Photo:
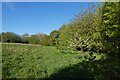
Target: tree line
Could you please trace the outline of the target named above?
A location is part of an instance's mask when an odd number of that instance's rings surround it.
[[[38,44],[45,45],[49,45],[48,42],[48,35],[44,34],[37,34],[31,35],[26,33],[22,35],[21,36],[15,33],[11,32],[2,32],[2,34],[0,34],[1,38],[0,41],[10,43],[20,43],[33,44]]]
[[[87,10],[82,11],[76,15],[75,16],[68,24],[63,24],[58,30],[54,30],[49,34],[51,35],[41,34],[37,34],[33,35],[25,34],[21,36],[18,35],[12,32],[3,32],[0,36],[2,35],[2,40],[0,41],[4,42],[23,43],[38,44],[50,46],[55,46],[64,52],[67,51],[71,52],[72,53],[81,51],[85,52],[85,51],[101,53],[107,53],[111,55],[118,56],[120,56],[119,52],[120,52],[120,13],[120,2],[104,2],[106,3],[102,3],[102,5],[97,5],[93,4],[89,6]]]

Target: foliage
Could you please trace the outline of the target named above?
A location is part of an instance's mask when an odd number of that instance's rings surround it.
[[[59,45],[58,44],[58,40],[59,34],[57,30],[54,30],[51,32],[49,38],[50,36],[50,42],[49,40],[50,44],[50,45],[55,46]]]
[[[38,39],[38,44],[45,45],[49,45],[49,37],[45,34],[36,34],[36,35]]]
[[[17,43],[21,42],[21,40],[20,36],[19,36],[16,34],[12,32],[6,32],[4,33],[3,31],[2,36],[2,42],[8,42]]]
[[[59,29],[60,30],[55,30],[51,32],[49,36],[45,34],[39,34],[31,35],[29,38],[29,34],[25,34],[21,37],[14,33],[10,32],[2,33],[2,41],[5,42],[14,42],[12,43],[6,44],[2,44],[2,50],[3,56],[2,54],[3,61],[2,59],[3,65],[3,78],[38,78],[42,79],[47,77],[47,79],[52,78],[66,78],[64,77],[71,78],[79,78],[86,79],[91,78],[89,79],[99,80],[103,79],[104,80],[108,80],[113,78],[115,79],[120,78],[120,72],[119,68],[120,64],[119,65],[120,61],[119,57],[114,57],[116,56],[120,56],[120,15],[119,17],[120,11],[120,2],[114,2],[116,3],[111,2],[102,4],[104,5],[98,8],[94,5],[93,5],[86,10],[84,12],[77,15],[75,17],[70,23],[62,25]],[[16,42],[30,43],[32,44],[12,44]],[[115,55],[113,56],[108,56],[104,55],[103,53],[112,53],[109,55]],[[72,53],[80,53],[78,54],[70,54]],[[41,45],[36,45],[36,44],[40,44]],[[52,45],[50,46],[46,46],[47,45]]]
[[[69,29],[68,25],[64,25],[66,24],[62,25],[62,27],[60,27],[58,31],[59,33],[58,41],[59,43],[59,49],[68,49],[66,48],[68,44],[68,39],[69,39],[71,34],[70,33],[70,27]]]
[[[35,35],[31,35],[29,42],[29,43],[34,44],[49,45],[49,37],[45,34],[37,34]]]
[[[81,13],[77,15],[75,15],[75,17],[72,21],[72,22],[66,25],[64,25],[58,30],[59,32],[59,44],[60,48],[65,48],[65,46],[70,49],[76,51],[88,51],[101,52],[103,47],[102,43],[101,42],[100,30],[101,16],[99,16],[97,8],[96,9],[95,5],[91,5],[91,7],[90,7],[82,13]]]
[[[31,35],[29,42],[31,44],[38,44],[39,42],[39,41],[36,35]]]
[[[120,12],[120,7],[119,9],[120,5],[120,2],[109,2],[109,3],[108,2],[104,3],[104,4],[101,10],[102,21],[102,25],[101,27],[102,31],[101,35],[103,39],[103,43],[106,51],[108,53],[113,53],[109,55],[115,55],[115,56],[119,55],[120,56],[119,52],[120,54],[120,14],[119,16]]]
[[[26,33],[21,36],[22,42],[23,43],[29,43],[30,35]]]
[[[120,49],[120,15],[119,17],[120,11],[120,2],[107,2],[102,4],[104,5],[99,7],[94,4],[90,4],[90,5],[86,10],[82,11],[76,15],[75,16],[71,22],[67,24],[63,24],[59,29],[60,30],[53,30],[50,34],[49,36],[45,34],[36,34],[29,36],[29,34],[25,34],[21,36],[21,37],[16,34],[12,32],[10,32],[2,33],[2,41],[5,42],[16,42],[27,43],[36,44],[47,45],[56,46],[61,50],[64,52],[68,51],[74,53],[76,51],[85,51],[98,52],[102,52],[106,51],[106,53],[114,53],[115,56],[119,55]]]
[[[113,59],[111,60],[110,58],[109,60],[105,60],[93,61],[78,63],[67,67],[59,70],[55,73],[50,76],[50,77],[44,79],[47,80],[51,80],[51,78],[56,80],[60,79],[67,80],[69,78],[75,80],[73,79],[82,80],[102,80],[100,79],[105,80],[110,80],[114,79],[115,80],[119,80],[120,78],[120,69],[119,71],[120,66],[119,62],[115,62],[119,60]]]

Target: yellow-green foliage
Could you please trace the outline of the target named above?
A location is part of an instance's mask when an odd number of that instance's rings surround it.
[[[102,27],[101,25],[102,32],[101,34],[103,38],[103,43],[105,47],[106,51],[108,51],[108,53],[111,52],[112,54],[110,55],[113,55],[113,52],[115,56],[120,55],[119,52],[120,54],[120,7],[119,9],[120,5],[120,2],[107,2],[105,3],[104,4],[101,10],[102,22]]]
[[[63,46],[65,46],[69,49],[76,51],[90,51],[99,52],[101,51],[103,46],[102,46],[100,32],[100,25],[98,24],[101,24],[101,16],[99,16],[97,9],[97,7],[95,13],[94,11],[93,13],[94,9],[92,5],[91,9],[84,10],[86,11],[82,14],[79,14],[75,16],[75,17],[72,21],[72,22],[66,25],[64,25],[58,30],[60,34],[59,38],[59,42],[60,44],[58,45],[63,45],[59,47],[66,48]],[[98,44],[101,44],[101,46],[98,47]],[[94,47],[93,45],[94,43]]]

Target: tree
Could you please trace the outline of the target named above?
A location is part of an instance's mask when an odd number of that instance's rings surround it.
[[[34,34],[36,35],[31,35],[29,43],[34,44],[38,44],[45,45],[45,46],[49,45],[49,37],[45,34]]]
[[[59,43],[60,47],[64,48],[66,47],[72,50],[77,51],[91,51],[100,52],[100,50],[101,50],[103,46],[100,39],[101,39],[100,33],[100,29],[99,25],[101,22],[101,17],[99,17],[98,12],[96,9],[98,8],[93,7],[96,5],[92,5],[92,6],[88,8],[88,9],[81,13],[77,15],[75,15],[75,18],[71,21],[72,22],[66,25],[64,25],[58,30],[59,32]]]
[[[61,49],[63,51],[68,51],[66,50],[70,48],[68,48],[69,43],[68,42],[71,37],[71,33],[73,29],[71,29],[71,24],[66,24],[68,25],[65,24],[61,26],[58,31],[59,34],[58,41],[59,46],[58,44],[59,49]]]
[[[54,46],[58,45],[58,40],[59,34],[57,30],[53,30],[50,34],[50,45]]]
[[[31,44],[38,44],[39,42],[39,41],[36,35],[31,35],[29,42]]]
[[[49,39],[47,35],[45,34],[36,34],[36,35],[38,39],[38,43],[42,45],[46,45],[44,46],[49,45]]]
[[[21,40],[20,36],[12,32],[3,32],[2,35],[2,42],[10,42],[17,43],[21,42]]]
[[[26,33],[21,36],[22,40],[22,43],[29,43],[30,35]]]
[[[115,56],[119,55],[120,57],[119,51],[120,53],[120,14],[119,16],[120,12],[120,7],[119,9],[120,5],[120,2],[107,2],[105,3],[104,3],[102,8],[101,11],[102,21],[103,19],[102,23],[102,27],[101,25],[102,32],[101,34],[103,41],[102,41],[104,45],[104,47],[107,53],[112,53],[109,55],[117,55]]]

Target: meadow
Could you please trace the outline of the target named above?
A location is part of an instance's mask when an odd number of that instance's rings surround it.
[[[21,78],[33,77],[38,78],[43,78],[47,76],[47,77],[49,76],[53,73],[62,68],[66,67],[70,65],[76,64],[83,61],[84,60],[89,61],[86,59],[84,59],[84,56],[89,56],[88,52],[81,56],[81,54],[67,54],[61,53],[56,47],[50,46],[52,47],[48,46],[33,45],[17,44],[3,44],[2,50],[3,68],[3,76],[12,78],[16,77]],[[99,58],[101,56],[98,56],[98,60]]]
[[[80,7],[80,11],[74,15],[74,16],[68,23],[62,24],[58,28],[56,27],[57,30],[53,30],[48,34],[46,34],[51,27],[51,30],[54,26],[54,25],[49,28],[45,27],[45,31],[44,30],[41,23],[47,24],[48,25],[49,19],[40,18],[39,16],[43,15],[42,11],[37,15],[38,12],[34,12],[32,7],[31,7],[32,9],[27,9],[27,6],[25,9],[27,10],[22,9],[25,7],[18,7],[18,11],[19,11],[23,10],[25,14],[26,12],[24,11],[30,10],[36,14],[29,15],[30,21],[35,21],[36,24],[32,26],[33,22],[28,26],[24,25],[29,19],[27,19],[27,17],[25,22],[21,17],[20,21],[15,19],[16,26],[14,31],[18,33],[19,33],[18,29],[16,27],[18,27],[22,24],[24,28],[19,29],[21,34],[21,30],[26,30],[25,34],[20,35],[13,32],[4,32],[0,33],[0,42],[2,42],[2,79],[11,78],[17,78],[21,80],[21,78],[25,78],[29,80],[39,79],[44,80],[68,80],[72,78],[74,80],[120,80],[120,14],[120,1],[118,2],[107,2],[98,4],[94,3],[86,4],[84,10],[84,7]],[[66,13],[67,12],[72,13],[75,11],[72,11],[73,6],[72,4],[70,10],[73,12],[65,11],[59,11],[63,13],[65,12],[65,15],[61,14],[65,17],[70,14]],[[57,16],[62,18],[62,16],[58,16],[59,14],[54,10],[53,9],[53,13],[55,11],[54,16],[56,15]],[[51,17],[51,19],[54,19],[53,22],[56,20],[56,21],[60,22],[57,18]],[[9,16],[7,17],[11,20],[10,21],[9,23],[13,22]],[[46,18],[50,17],[50,15],[45,15]],[[20,16],[17,14],[20,18],[22,12],[20,12]],[[5,23],[9,26],[12,24]],[[35,16],[35,20],[31,19]],[[5,28],[9,31],[10,28]],[[29,16],[28,15],[28,12],[25,17]],[[39,28],[33,26],[37,25]],[[53,24],[57,25],[57,23],[56,22]],[[37,24],[36,21],[40,21]],[[58,10],[57,6],[55,8]],[[35,11],[41,11],[39,10],[41,9],[37,10]],[[34,30],[35,30],[35,32],[31,32]],[[17,24],[20,22],[21,24]],[[35,33],[37,32],[41,32],[39,33]],[[52,5],[54,4],[49,3]],[[29,4],[32,6],[34,5]],[[8,21],[8,19],[5,20]],[[13,25],[15,25],[14,22]],[[30,29],[29,31],[30,27],[32,31]]]
[[[14,44],[10,43],[12,44],[2,44],[2,71],[3,69],[2,76],[4,78],[31,78],[48,79],[55,78],[55,80],[61,78],[79,78],[86,79],[88,78],[98,80],[96,79],[101,79],[101,78],[105,80],[107,78],[112,77],[109,75],[113,75],[113,77],[119,77],[119,75],[115,75],[115,74],[119,74],[119,63],[115,62],[115,58],[114,60],[112,60],[113,63],[111,64],[111,60],[102,59],[103,55],[96,53],[92,54],[97,57],[95,58],[93,62],[91,59],[91,61],[86,57],[90,57],[89,53],[85,52],[83,55],[83,53],[75,54],[67,53],[63,53],[56,48],[57,47],[49,46],[44,46],[32,44]],[[112,70],[113,69],[114,73],[109,70],[112,66]],[[113,67],[112,65],[113,65],[115,66]],[[115,72],[116,70],[117,72],[117,73]],[[107,69],[108,67],[108,71]]]

